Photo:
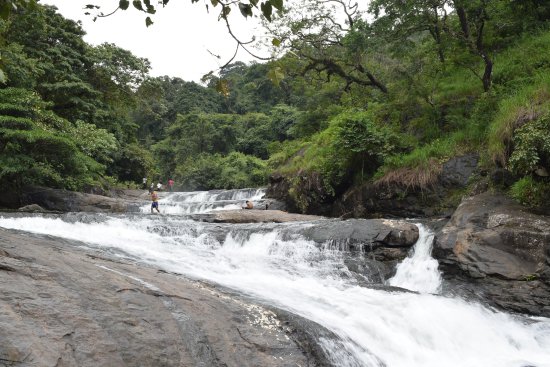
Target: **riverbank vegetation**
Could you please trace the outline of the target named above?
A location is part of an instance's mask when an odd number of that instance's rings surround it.
[[[303,212],[312,200],[331,202],[351,188],[369,183],[424,189],[435,181],[445,160],[468,153],[479,154],[482,170],[506,169],[511,183],[502,189],[521,202],[536,207],[550,199],[550,6],[544,1],[471,1],[447,0],[401,2],[386,0],[371,0],[367,14],[344,2],[307,0],[308,12],[301,11],[302,3],[289,3],[288,13],[267,24],[280,56],[267,63],[231,63],[217,74],[206,75],[203,85],[173,77],[150,77],[150,62],[112,44],[88,45],[82,39],[84,32],[77,23],[64,18],[48,5],[12,12],[0,25],[3,40],[1,66],[7,78],[0,91],[0,185],[2,189],[38,185],[79,190],[140,183],[143,177],[164,181],[172,177],[183,190],[264,186],[270,174],[281,174],[289,180],[289,192]]]

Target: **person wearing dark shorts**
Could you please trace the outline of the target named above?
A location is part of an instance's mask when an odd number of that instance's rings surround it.
[[[151,213],[154,213],[155,208],[157,212],[160,213],[158,205],[158,195],[156,191],[152,191],[151,194],[151,198],[152,202],[151,207]]]

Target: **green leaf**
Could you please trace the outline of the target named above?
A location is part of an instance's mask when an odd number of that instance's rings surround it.
[[[9,16],[11,10],[9,4],[7,3],[3,3],[5,4],[0,5],[0,18],[7,20]]]
[[[214,7],[218,5],[219,1],[217,0],[210,0],[212,5],[213,7],[214,5]]]
[[[148,27],[153,24],[153,22],[150,17],[147,17],[145,21],[146,22],[146,26]]]
[[[260,6],[261,10],[261,11],[265,17],[268,21],[271,21],[272,10],[272,6],[270,2],[269,1],[267,2],[262,2]]]
[[[252,9],[251,5],[247,4],[239,3],[238,5],[241,13],[245,18],[249,16],[252,17]]]
[[[135,8],[141,11],[144,11],[141,0],[133,0],[133,2],[132,3]]]
[[[272,6],[276,8],[277,10],[282,11],[283,9],[283,0],[269,0]]]
[[[272,82],[274,85],[279,86],[281,81],[284,79],[285,75],[282,69],[278,66],[273,68],[269,71],[267,75],[268,77]]]
[[[249,0],[250,4],[254,6],[255,7],[257,7],[257,5],[259,1],[260,0]]]
[[[281,43],[281,40],[277,38],[273,38],[272,41],[272,45],[276,47],[279,47]]]
[[[218,19],[227,19],[227,17],[231,11],[231,8],[228,6],[223,6],[223,7]]]
[[[120,0],[119,3],[119,5],[120,9],[125,10],[127,10],[129,6],[129,0]]]

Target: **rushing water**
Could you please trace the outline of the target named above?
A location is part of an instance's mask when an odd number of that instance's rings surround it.
[[[139,215],[129,216],[90,216],[37,217],[0,217],[0,227],[17,229],[82,241],[88,246],[101,248],[120,256],[130,257],[172,271],[221,284],[319,323],[340,337],[339,346],[329,340],[318,341],[331,355],[336,366],[438,366],[486,366],[503,367],[550,366],[550,320],[529,318],[502,313],[465,300],[436,294],[441,288],[441,279],[436,262],[430,255],[433,235],[420,225],[421,235],[410,256],[398,266],[397,273],[388,283],[418,292],[401,292],[367,288],[353,276],[345,264],[345,254],[297,236],[285,236],[289,227],[308,224],[280,224],[224,225],[193,222],[180,215]],[[183,214],[186,210],[182,202],[216,203],[212,193],[177,193],[163,199],[165,207],[180,208]],[[247,199],[253,196],[249,191],[244,198],[217,197],[222,201]]]
[[[162,213],[169,214],[185,214],[204,213],[210,211],[222,210],[241,209],[247,199],[256,203],[256,206],[264,205],[262,199],[265,193],[265,189],[254,189],[224,190],[203,191],[193,192],[183,192],[173,193],[167,197],[159,199],[159,203]],[[150,205],[145,205],[140,208],[140,211],[145,213],[150,212]]]

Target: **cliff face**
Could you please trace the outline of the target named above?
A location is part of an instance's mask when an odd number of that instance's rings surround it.
[[[266,195],[285,202],[291,211],[304,211],[308,214],[323,215],[338,217],[370,218],[375,217],[421,217],[445,214],[450,215],[458,204],[457,199],[457,194],[466,189],[470,179],[477,168],[478,158],[474,153],[452,159],[444,163],[436,181],[424,188],[367,183],[363,185],[351,187],[340,196],[334,197],[323,191],[323,185],[313,183],[308,181],[310,177],[300,177],[303,189],[298,191],[292,188],[291,181],[298,178],[288,177],[277,174],[272,175]]]

